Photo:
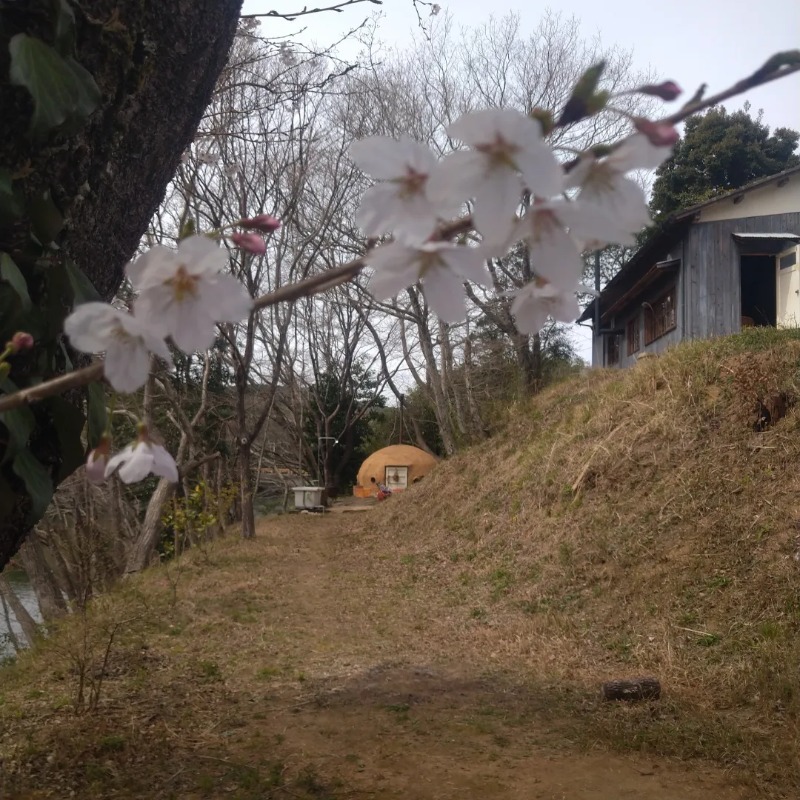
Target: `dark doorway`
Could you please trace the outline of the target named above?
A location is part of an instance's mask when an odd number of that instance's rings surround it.
[[[776,326],[776,278],[775,255],[741,255],[741,304],[742,328],[752,325],[759,326]]]

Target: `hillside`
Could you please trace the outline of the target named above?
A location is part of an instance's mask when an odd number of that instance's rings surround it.
[[[322,798],[539,798],[671,800],[791,798],[800,782],[800,702],[796,680],[800,653],[800,513],[797,509],[798,412],[791,403],[800,392],[800,336],[772,331],[749,331],[742,336],[685,346],[626,372],[589,372],[503,414],[491,440],[439,466],[421,483],[364,514],[264,518],[254,543],[230,537],[131,580],[0,673],[0,797],[29,797]],[[658,675],[665,689],[661,701],[635,706],[606,705],[597,699],[601,681],[642,674]]]
[[[800,394],[800,343],[797,333],[754,328],[738,336],[683,346],[628,371],[594,372],[556,387],[526,406],[512,409],[501,432],[486,444],[437,468],[425,485],[394,502],[385,516],[376,550],[403,548],[416,593],[450,596],[455,611],[449,621],[472,639],[475,651],[489,649],[497,663],[546,681],[588,687],[621,674],[655,674],[663,680],[667,697],[659,708],[622,709],[595,719],[597,739],[684,756],[710,756],[725,763],[744,765],[768,782],[772,777],[800,786],[800,688],[796,679],[800,655],[800,413],[791,405]]]

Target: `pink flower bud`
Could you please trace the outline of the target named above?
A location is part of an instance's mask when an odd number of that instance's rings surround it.
[[[677,129],[672,124],[656,122],[642,118],[633,118],[635,129],[647,137],[651,144],[657,147],[671,147],[680,139]]]
[[[11,349],[14,354],[24,350],[31,349],[34,345],[34,339],[32,335],[26,332],[16,332],[7,346]]]
[[[641,86],[637,91],[641,93],[658,97],[663,100],[668,101],[675,100],[682,92],[679,86],[673,81],[666,81],[660,84]]]
[[[101,484],[105,482],[105,472],[111,445],[110,439],[106,436],[103,436],[98,446],[89,453],[86,464],[86,475],[91,484]]]
[[[266,214],[260,214],[250,218],[241,219],[238,224],[242,227],[249,230],[256,230],[265,233],[272,233],[282,226],[281,220],[273,216]]]
[[[266,251],[266,243],[263,238],[253,233],[237,233],[232,234],[230,237],[231,240],[236,246],[245,251],[257,255],[263,255]]]

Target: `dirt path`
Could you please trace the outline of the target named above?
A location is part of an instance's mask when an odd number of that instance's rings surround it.
[[[761,797],[745,779],[700,762],[615,754],[592,734],[592,719],[615,712],[591,699],[590,692],[527,674],[498,648],[507,628],[472,616],[475,592],[456,598],[440,584],[441,562],[433,565],[423,588],[419,564],[400,541],[389,545],[381,535],[379,515],[292,516],[264,521],[254,542],[227,538],[179,563],[148,572],[99,603],[86,627],[67,626],[17,671],[0,678],[0,799],[46,800],[68,797],[170,800],[394,800],[752,800]],[[76,654],[88,659],[90,683],[105,663],[108,633],[121,625],[104,671],[102,700],[95,711],[74,713]],[[648,724],[659,716],[678,726],[681,720],[664,704],[631,727],[646,740]]]
[[[499,679],[458,659],[458,645],[437,630],[438,647],[433,646],[422,615],[415,633],[413,600],[405,605],[392,595],[394,614],[386,614],[381,587],[370,585],[369,576],[353,574],[349,569],[355,543],[348,537],[344,523],[314,518],[302,518],[278,529],[264,527],[270,550],[272,603],[280,611],[273,645],[267,645],[264,659],[275,658],[275,678],[258,703],[272,730],[278,729],[290,760],[314,764],[316,772],[334,777],[340,785],[334,797],[415,798],[433,800],[456,798],[571,800],[709,800],[742,800],[753,795],[717,770],[701,763],[684,764],[649,758],[622,757],[602,752],[600,747],[588,752],[571,743],[569,731],[548,707],[547,693],[534,691],[510,678]]]

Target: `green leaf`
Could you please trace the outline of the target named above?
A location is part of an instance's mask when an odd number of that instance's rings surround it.
[[[75,18],[73,10],[66,0],[53,0],[55,6],[54,10],[56,18],[55,33],[55,47],[62,56],[70,56],[74,54],[76,38],[75,33]]]
[[[67,261],[65,265],[68,278],[73,291],[74,300],[75,304],[97,301],[102,303],[102,299],[92,283],[79,267],[73,261]]]
[[[0,279],[11,285],[19,297],[22,303],[23,310],[27,311],[31,306],[31,301],[27,286],[25,279],[17,265],[7,253],[0,253]]]
[[[53,483],[47,470],[27,448],[19,452],[14,459],[13,470],[24,482],[32,503],[30,518],[31,523],[38,521],[44,514],[53,496]]]
[[[14,191],[12,176],[9,170],[0,167],[0,221],[6,221],[2,218],[9,219],[16,219],[22,214],[22,206]]]
[[[88,410],[88,435],[90,447],[96,447],[99,443],[107,428],[108,423],[105,391],[101,383],[96,382],[88,385],[87,390],[88,398],[87,402]]]
[[[48,403],[48,407],[55,424],[59,441],[59,450],[61,462],[57,479],[57,483],[61,482],[84,462],[84,449],[81,438],[85,420],[81,410],[62,398],[54,397]]]
[[[101,97],[100,92],[91,74],[73,59],[62,57],[54,48],[37,38],[21,33],[12,37],[9,46],[11,61],[9,76],[11,83],[26,88],[34,100],[34,110],[30,127],[32,135],[40,137],[53,129],[59,128],[68,123],[83,122],[99,104]]]
[[[9,433],[10,439],[9,445],[3,459],[4,462],[26,447],[31,434],[35,427],[35,418],[30,408],[20,407],[0,414],[0,422],[5,426]]]
[[[601,61],[586,70],[576,84],[557,122],[557,126],[563,126],[577,122],[594,113],[605,105],[605,101],[600,102],[600,95],[596,95],[600,79],[606,66],[605,61]]]
[[[39,241],[45,244],[54,241],[63,227],[64,221],[63,216],[53,200],[49,189],[30,201],[28,209],[33,230]]]

